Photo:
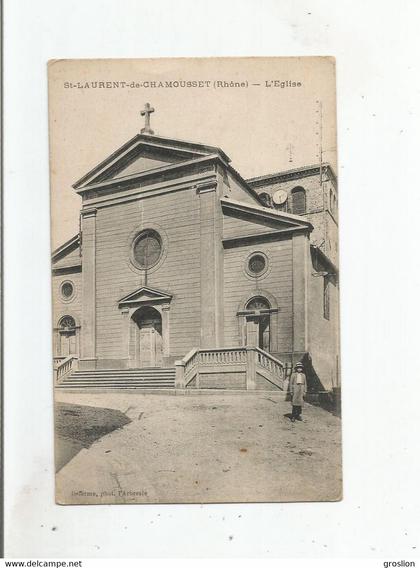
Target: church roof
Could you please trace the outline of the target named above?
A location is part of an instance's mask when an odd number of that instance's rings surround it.
[[[52,261],[55,262],[61,258],[67,255],[71,252],[79,248],[80,244],[80,236],[81,235],[77,234],[57,248],[52,252]]]
[[[320,174],[320,164],[311,164],[313,165],[308,165],[297,168],[285,170],[247,179],[246,182],[253,188],[267,185],[269,183],[281,182]],[[329,175],[335,185],[336,185],[336,175],[333,169],[329,163],[323,163],[323,173]]]
[[[113,174],[118,173],[140,155],[142,151],[159,152],[163,154],[168,158],[173,159],[173,163],[180,163],[190,161],[195,158],[201,158],[211,156],[217,156],[228,164],[231,160],[220,148],[203,144],[158,136],[149,134],[137,134],[87,173],[81,178],[73,184],[73,188],[77,190],[87,185],[94,184],[109,178]]]
[[[276,210],[272,208],[268,208],[261,205],[247,203],[228,198],[221,199],[222,207],[225,207],[246,213],[250,213],[274,220],[277,220],[281,222],[287,222],[291,227],[296,226],[297,228],[301,228],[305,227],[311,230],[313,229],[313,225],[308,221],[304,217]]]
[[[63,272],[80,272],[82,261],[80,253],[80,235],[77,234],[52,252],[52,271],[57,274]]]
[[[218,163],[233,176],[240,186],[257,202],[259,201],[258,193],[250,187],[237,170],[233,168],[227,155],[221,148],[213,146],[147,134],[138,134],[119,148],[94,168],[73,184],[73,188],[81,195],[87,192],[115,189],[119,191],[125,187],[131,187],[139,181],[144,182],[153,178],[161,179],[163,175],[173,176],[178,172],[192,171],[196,168],[205,168],[209,164]]]

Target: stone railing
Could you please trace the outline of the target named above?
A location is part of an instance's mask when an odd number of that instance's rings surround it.
[[[255,348],[256,352],[256,359],[257,369],[262,370],[266,370],[268,374],[275,378],[277,386],[283,389],[283,385],[286,378],[285,367],[283,363],[268,353],[259,348]]]
[[[242,374],[245,378],[246,391],[256,389],[257,373],[283,391],[285,375],[283,363],[268,353],[256,347],[240,347],[236,348],[202,349],[194,348],[181,360],[175,362],[176,372],[175,388],[184,389],[195,380],[195,387],[200,389],[200,373],[209,376],[217,376],[219,380],[224,375]]]
[[[67,358],[64,356],[54,356],[53,359],[54,369],[56,369],[61,363],[61,362],[65,360]]]
[[[175,364],[176,368],[176,373],[175,388],[184,388],[195,376],[197,372],[199,359],[199,353],[198,349],[192,349],[182,360],[181,362],[177,361]]]
[[[57,383],[66,376],[78,368],[78,359],[75,355],[71,355],[66,357],[59,362],[57,362],[57,366],[55,368],[55,379]],[[56,361],[54,357],[54,364]]]

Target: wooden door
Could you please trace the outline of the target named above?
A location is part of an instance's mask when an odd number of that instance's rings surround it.
[[[162,365],[163,361],[162,339],[161,332],[153,326],[139,328],[139,344],[140,366],[143,367],[158,367]]]
[[[60,355],[66,357],[70,355],[77,355],[76,332],[70,332],[66,333],[60,333]]]
[[[260,348],[268,352],[270,351],[270,320],[269,316],[262,316],[260,320],[259,326],[260,342]]]
[[[246,324],[246,345],[250,347],[259,347],[259,327],[258,318],[254,317],[248,317]]]
[[[155,359],[155,363],[153,364],[158,367],[159,367],[163,365],[163,342],[162,335],[159,330],[160,329],[155,329],[154,338]]]
[[[150,327],[145,327],[141,328],[140,327],[139,340],[140,367],[151,367],[155,365],[154,358],[154,339],[153,335],[154,329]]]
[[[61,342],[60,349],[60,355],[66,357],[70,354],[69,345],[69,341],[68,336],[65,332],[60,335],[60,344]]]
[[[252,347],[258,347],[268,352],[270,351],[270,320],[269,316],[264,315],[262,316],[252,316],[247,318],[246,325],[246,345]]]
[[[77,355],[76,335],[76,332],[69,334],[69,354],[72,355]]]

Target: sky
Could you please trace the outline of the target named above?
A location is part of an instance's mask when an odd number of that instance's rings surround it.
[[[245,178],[294,168],[319,162],[319,100],[322,104],[323,158],[336,170],[336,132],[335,63],[333,58],[313,57],[271,58],[229,58],[122,60],[58,60],[49,64],[50,184],[51,188],[52,244],[53,250],[78,232],[81,201],[72,186],[78,179],[140,131],[145,119],[139,114],[147,101],[156,109],[151,116],[151,125],[156,135],[218,146],[231,158],[233,167]],[[204,87],[161,86],[173,81],[203,81]],[[120,87],[104,88],[109,81],[118,83]],[[302,84],[294,87],[288,81]]]

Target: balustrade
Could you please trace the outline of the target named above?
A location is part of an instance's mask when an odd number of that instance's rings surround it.
[[[61,380],[65,376],[77,368],[78,358],[74,356],[70,356],[65,358],[60,362],[59,361],[56,370],[56,377],[57,381]]]
[[[177,372],[176,384],[177,388],[185,388],[194,378],[199,376],[200,372],[218,374],[230,373],[236,370],[236,372],[242,372],[246,374],[246,379],[247,389],[254,389],[256,384],[256,374],[259,369],[263,369],[271,376],[279,388],[282,388],[284,377],[284,366],[282,362],[278,360],[268,353],[256,347],[241,347],[239,348],[203,349],[194,349],[189,353],[182,360],[175,363]]]

